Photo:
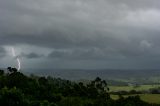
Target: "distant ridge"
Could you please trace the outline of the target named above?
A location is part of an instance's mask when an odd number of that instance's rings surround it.
[[[98,76],[104,79],[108,79],[123,78],[130,78],[134,77],[139,78],[146,78],[154,76],[160,76],[160,70],[155,69],[151,70],[125,70],[109,69],[98,69],[94,70],[80,69],[25,69],[23,72],[27,74],[31,74],[42,75],[48,76],[48,75],[57,77],[61,77],[67,79],[73,80],[82,79],[93,79],[97,76]]]

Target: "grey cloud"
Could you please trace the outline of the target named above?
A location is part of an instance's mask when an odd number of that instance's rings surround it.
[[[0,57],[4,57],[6,54],[6,52],[4,48],[2,47],[0,47]]]
[[[21,52],[20,57],[24,57],[30,59],[34,59],[44,57],[44,55],[41,55],[34,53],[25,54],[27,53],[22,53]]]
[[[92,48],[90,49],[73,49],[69,50],[71,49],[67,50],[55,50],[51,52],[48,56],[50,58],[52,58],[57,59],[55,58],[60,59],[67,59],[72,60],[70,59],[76,60],[74,59],[78,60],[76,59],[81,60],[86,60],[90,59],[88,60],[96,59],[99,55],[99,57],[104,58],[100,56],[101,52],[100,54],[101,51],[96,49],[97,48]]]
[[[31,0],[1,0],[0,3],[0,45],[7,46],[14,45],[12,46],[27,45],[46,48],[54,51],[49,54],[47,59],[52,58],[50,59],[58,58],[62,59],[84,60],[111,60],[115,61],[125,59],[130,62],[133,58],[137,59],[141,57],[146,58],[150,58],[154,56],[158,57],[160,52],[159,42],[160,38],[159,36],[160,30],[159,32],[160,20],[159,22],[160,14],[160,7],[159,9],[160,1],[158,0],[102,0],[98,1],[88,0],[42,0],[35,1]],[[23,56],[29,59],[31,58],[35,58],[46,57],[35,53],[27,54],[22,53],[22,57]],[[32,52],[28,50],[28,53]]]
[[[50,58],[66,58],[71,56],[72,54],[73,53],[69,50],[55,50],[51,52],[48,56]]]
[[[120,1],[114,0],[107,0],[110,2],[114,4],[126,6],[129,8],[134,9],[145,9],[158,8],[159,10],[160,6],[159,8],[160,1],[158,0],[133,0],[135,1],[129,0],[118,0]]]
[[[59,1],[55,0],[51,1],[45,1],[45,2],[41,0],[36,2],[32,1],[28,1],[20,0],[11,1],[5,0],[7,1],[1,1],[1,5],[3,5],[1,11],[5,13],[0,19],[2,23],[0,27],[2,27],[0,32],[1,32],[0,36],[2,40],[1,44],[13,44],[17,43],[22,44],[29,44],[42,46],[53,47],[69,47],[74,46],[93,46],[98,46],[102,47],[112,43],[110,42],[116,43],[118,38],[119,42],[126,42],[122,39],[129,36],[129,34],[135,32],[133,27],[131,27],[130,32],[126,32],[128,31],[119,28],[124,26],[122,25],[117,28],[116,24],[117,20],[121,21],[121,19],[125,18],[129,11],[126,9],[120,9],[122,3],[127,4],[134,4],[124,0],[120,2],[114,2],[116,1],[111,2],[110,0],[106,1],[102,0],[101,2],[92,1],[72,1],[74,0],[64,1],[65,0]],[[139,1],[145,4],[150,4],[150,1]],[[115,4],[119,5],[120,7],[114,7]],[[120,33],[116,33],[114,32],[120,30]],[[127,33],[124,37],[123,33]],[[138,0],[136,3],[139,4]],[[122,37],[117,37],[117,35],[120,36]],[[122,14],[125,12],[126,14]]]
[[[71,60],[69,59],[78,60],[111,60],[120,59],[132,58],[130,59],[136,58],[148,56],[152,56],[159,52],[154,48],[152,48],[151,43],[150,43],[145,40],[143,40],[137,44],[132,45],[132,47],[129,45],[125,45],[125,44],[117,47],[111,46],[113,47],[101,48],[86,48],[76,49],[78,48],[70,49],[60,49],[56,50],[56,49],[51,52],[48,56],[49,58],[58,59],[66,59]]]

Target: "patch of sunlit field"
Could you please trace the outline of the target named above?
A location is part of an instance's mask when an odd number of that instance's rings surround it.
[[[141,100],[142,100],[148,103],[153,103],[160,104],[160,94],[137,94],[140,96]],[[116,100],[120,97],[117,95],[111,95],[111,97],[112,99]],[[136,95],[125,95],[122,97],[134,96]]]
[[[160,104],[160,94],[141,94],[140,96],[141,100],[142,100],[146,102],[152,103],[156,103]]]

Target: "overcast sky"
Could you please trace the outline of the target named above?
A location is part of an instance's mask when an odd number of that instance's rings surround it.
[[[160,69],[160,0],[0,0],[0,67],[15,66],[15,59],[11,55],[11,51],[10,47],[14,47],[18,56],[21,60],[22,68],[64,68],[69,69],[73,68],[80,69],[147,69]]]

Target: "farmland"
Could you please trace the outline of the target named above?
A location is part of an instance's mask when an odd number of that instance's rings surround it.
[[[134,86],[110,86],[110,92],[113,92],[126,91],[128,92],[132,90],[141,91],[147,91],[154,88],[159,88],[160,86],[160,85],[141,85],[136,87]],[[155,103],[160,104],[160,94],[151,94],[145,93],[147,94],[136,94],[122,95],[124,97],[132,96],[139,95],[141,99],[142,100],[146,102],[153,103]],[[117,95],[113,95],[112,93],[111,97],[112,99],[116,100],[120,97]]]
[[[153,88],[157,88],[160,87],[160,85],[141,85],[137,86],[109,86],[111,92],[114,91],[114,92],[121,91],[129,91],[133,90],[140,91],[145,91]]]

